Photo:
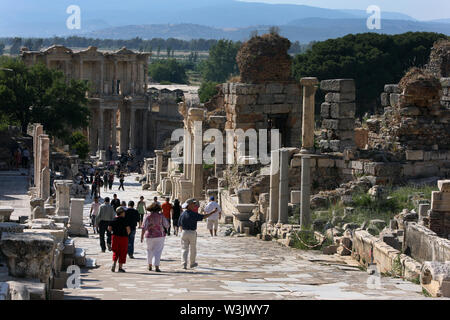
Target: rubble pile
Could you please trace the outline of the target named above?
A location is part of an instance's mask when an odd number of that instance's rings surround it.
[[[288,53],[291,44],[289,40],[276,34],[265,34],[265,35],[253,37],[248,42],[244,43],[238,53],[236,58],[240,73],[240,78],[241,82],[255,84],[269,82],[273,81],[278,82],[291,81],[291,61],[292,59]]]

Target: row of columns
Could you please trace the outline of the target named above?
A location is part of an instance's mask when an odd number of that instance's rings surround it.
[[[112,79],[105,80],[105,74],[110,74],[106,71],[104,58],[92,59],[84,59],[80,57],[76,63],[78,64],[78,75],[80,80],[84,80],[85,72],[85,63],[90,63],[90,74],[95,76],[99,74],[100,79],[98,80],[92,78],[88,79],[94,83],[100,83],[97,93],[111,95],[115,95],[122,93],[134,95],[137,94],[144,94],[147,86],[147,80],[146,73],[147,67],[144,62],[134,61],[119,61],[115,60],[111,63],[112,67]],[[47,67],[50,67],[53,62],[64,64],[63,71],[68,78],[74,78],[74,74],[70,73],[71,58],[61,59],[54,59],[48,58],[46,61]],[[119,63],[123,64],[122,68],[124,71],[122,81],[119,86],[123,88],[123,84],[121,83],[128,83],[131,88],[124,88],[126,90],[117,90],[119,78]]]
[[[89,128],[89,139],[91,152],[95,152],[98,150],[107,150],[112,144],[113,153],[117,152],[117,112],[120,111],[120,130],[119,153],[125,153],[129,150],[141,150],[143,153],[147,153],[148,135],[148,119],[149,111],[145,109],[129,108],[130,115],[128,120],[126,107],[116,108],[100,108],[94,113],[95,115],[91,120]],[[142,135],[141,143],[138,143],[138,134]],[[138,116],[135,114],[138,112],[143,113]]]

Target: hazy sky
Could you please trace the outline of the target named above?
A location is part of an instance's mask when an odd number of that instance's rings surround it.
[[[255,2],[280,3],[301,4],[325,8],[336,9],[359,9],[364,10],[371,5],[378,5],[382,10],[400,12],[412,16],[412,17],[420,20],[445,19],[450,18],[450,0],[242,0],[240,1]]]

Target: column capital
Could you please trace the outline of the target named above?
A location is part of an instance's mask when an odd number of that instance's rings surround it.
[[[319,83],[318,79],[315,77],[303,77],[305,78],[301,78],[300,81],[301,85],[306,86],[317,86]]]

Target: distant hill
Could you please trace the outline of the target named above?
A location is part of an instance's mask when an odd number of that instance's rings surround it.
[[[84,36],[96,38],[127,39],[138,37],[145,39],[158,38],[176,38],[187,40],[200,38],[211,39],[220,39],[224,38],[239,41],[247,40],[252,31],[257,30],[259,34],[266,33],[270,27],[269,25],[263,25],[240,28],[216,28],[194,24],[178,24],[170,25],[166,24],[164,25],[131,25],[120,27],[109,28],[84,34]],[[308,18],[292,21],[286,25],[280,26],[280,33],[292,41],[298,41],[301,43],[308,43],[311,41],[320,41],[332,38],[340,37],[350,33],[363,33],[371,31],[367,29],[366,23],[366,19],[336,19]],[[399,20],[382,20],[382,30],[372,30],[378,33],[393,34],[398,34],[410,31],[424,31],[442,33],[450,35],[450,24],[440,23],[431,23],[415,21]]]
[[[130,0],[126,1],[118,0],[41,0],[37,1],[23,0],[1,0],[0,21],[0,36],[45,37],[57,35],[62,36],[84,33],[96,30],[131,25],[193,24],[207,26],[214,28],[246,28],[250,26],[267,25],[285,25],[294,20],[310,18],[343,19],[360,19],[368,16],[363,10],[337,10],[300,5],[256,3],[231,0]],[[69,16],[66,12],[67,6],[77,4],[81,9],[81,30],[71,31],[66,28],[66,21]],[[382,19],[412,20],[414,19],[401,13],[383,12]],[[184,36],[191,38],[197,36],[193,34]]]

